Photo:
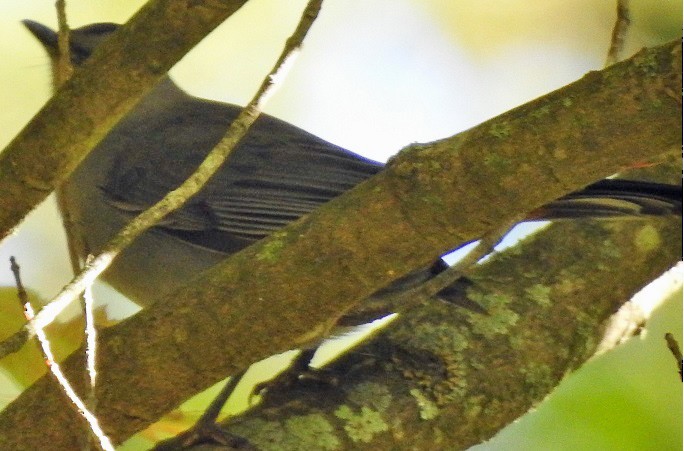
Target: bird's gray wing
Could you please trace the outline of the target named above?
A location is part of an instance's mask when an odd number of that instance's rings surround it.
[[[358,156],[279,122],[268,120],[258,126],[256,132],[234,156],[227,169],[219,174],[215,183],[211,185],[204,200],[215,216],[217,226],[220,230],[257,239],[278,229],[352,188],[381,169],[381,165]]]
[[[204,188],[183,207],[163,220],[157,227],[186,241],[211,249],[229,252],[270,234],[358,184],[379,171],[382,165],[333,145],[296,127],[269,116],[262,115],[226,163]],[[125,214],[135,214],[147,208],[181,183],[222,136],[231,120],[237,113],[237,108],[223,104],[196,101],[182,109],[186,114],[162,118],[158,112],[150,122],[137,118],[134,123],[138,131],[120,130],[115,133],[148,137],[142,141],[128,143],[128,148],[142,149],[133,155],[129,152],[114,162],[102,188],[108,202]]]

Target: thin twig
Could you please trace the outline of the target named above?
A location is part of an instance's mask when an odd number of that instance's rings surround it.
[[[340,321],[340,325],[357,324],[360,318],[367,319],[392,312],[398,312],[405,311],[409,307],[422,304],[433,298],[446,288],[450,286],[465,275],[477,262],[490,253],[495,246],[499,244],[513,226],[522,220],[525,216],[518,216],[483,236],[474,248],[469,251],[466,255],[453,265],[419,285],[401,292],[392,292],[364,301],[363,305],[344,316]]]
[[[90,408],[95,410],[95,390],[97,374],[96,367],[97,337],[97,331],[95,326],[94,309],[94,300],[92,294],[92,286],[87,286],[83,294],[83,299],[85,318],[86,365],[88,385],[90,390],[89,403]]]
[[[14,256],[10,256],[10,268],[12,272],[15,279],[15,283],[17,290],[17,295],[21,306],[24,307],[29,303],[29,300],[25,289],[21,280],[20,272],[20,268]]]
[[[56,6],[58,22],[58,50],[59,54],[56,63],[54,82],[54,87],[57,88],[69,79],[73,73],[73,67],[71,63],[69,42],[70,34],[70,29],[67,22],[66,9],[66,4],[65,0],[56,0]]]
[[[65,0],[57,0],[55,5],[57,10],[58,26],[57,43],[58,53],[57,57],[53,60],[53,88],[55,93],[59,87],[70,78],[73,73],[73,66],[71,63],[71,55],[69,42],[70,36],[70,29],[67,22],[66,11],[66,4]],[[81,269],[81,262],[85,257],[84,242],[77,229],[74,225],[74,220],[67,196],[65,194],[69,181],[67,180],[56,189],[56,197],[66,236],[68,250],[73,274],[78,274]]]
[[[475,247],[470,251],[459,261],[444,271],[438,274],[417,288],[414,293],[407,293],[406,296],[415,295],[425,298],[433,297],[452,284],[461,277],[480,260],[491,252],[503,239],[508,233],[512,227],[524,218],[521,216],[507,222],[501,226],[483,236]]]
[[[683,380],[684,374],[684,365],[682,353],[678,343],[672,334],[668,332],[665,334],[665,338],[668,347],[671,352],[675,358],[677,362],[679,375],[680,375],[680,380]]]
[[[55,190],[57,202],[65,232],[70,261],[73,275],[78,274],[87,253],[85,242],[81,231],[75,224],[73,209],[66,193],[71,182],[68,178]],[[86,286],[81,298],[85,321],[85,330],[86,344],[85,353],[87,363],[85,369],[86,389],[88,393],[86,400],[88,407],[95,413],[96,399],[95,391],[96,371],[96,336],[93,316],[93,303],[90,286]],[[55,5],[57,13],[58,25],[58,55],[54,62],[53,85],[55,91],[73,76],[74,69],[71,60],[70,35],[70,28],[67,21],[66,6],[66,0],[57,0]]]
[[[81,264],[87,254],[85,247],[85,242],[75,226],[75,222],[66,192],[68,188],[69,181],[67,178],[56,190],[56,197],[66,236],[68,250],[73,274],[78,274],[81,269]],[[69,43],[70,37],[70,29],[67,21],[65,0],[57,0],[55,5],[57,10],[58,26],[57,42],[58,54],[53,60],[53,88],[55,92],[72,76],[74,70],[71,61],[71,52]]]
[[[79,413],[87,422],[92,432],[96,437],[101,448],[107,451],[114,451],[114,448],[109,439],[102,430],[97,419],[88,409],[84,403],[78,396],[62,372],[53,355],[50,343],[43,329],[37,326],[34,321],[35,317],[34,311],[29,301],[20,276],[20,268],[14,257],[10,257],[11,267],[16,283],[19,298],[23,305],[26,318],[29,324],[33,329],[34,334],[37,338],[46,363],[52,375],[73,404]]]
[[[623,51],[628,29],[631,21],[630,19],[629,0],[617,0],[617,15],[611,38],[611,43],[606,60],[605,65],[607,67],[617,62],[621,59],[621,55]]]
[[[312,0],[307,6],[298,27],[288,40],[279,59],[251,101],[231,124],[225,136],[207,156],[192,175],[177,188],[169,192],[157,203],[137,216],[104,246],[100,254],[93,258],[75,278],[47,305],[37,315],[35,321],[39,327],[44,327],[52,322],[57,315],[107,268],[118,254],[136,238],[171,212],[183,206],[188,199],[198,192],[211,177],[221,166],[231,152],[245,135],[260,113],[260,108],[277,86],[276,82],[282,77],[299,48],[306,34],[320,10],[322,0]]]
[[[92,286],[88,285],[80,296],[81,300],[82,310],[84,314],[84,321],[85,351],[86,363],[84,368],[85,390],[85,404],[95,415],[97,408],[97,396],[96,392],[97,374],[97,335],[95,326],[94,311],[94,302],[92,294]],[[82,447],[82,451],[89,451],[93,446],[92,436],[87,436],[85,442]]]

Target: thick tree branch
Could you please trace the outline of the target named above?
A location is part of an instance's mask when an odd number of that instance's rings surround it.
[[[648,160],[677,148],[681,141],[681,43],[674,43],[645,51],[602,72],[594,72],[568,86],[460,134],[429,145],[416,145],[404,151],[379,175],[283,230],[226,260],[160,302],[119,325],[102,332],[101,384],[98,393],[102,425],[115,442],[125,439],[198,390],[266,356],[307,343],[325,333],[334,322],[354,305],[397,277],[425,264],[457,244],[474,238],[522,212],[527,211],[638,161]],[[75,417],[59,405],[61,395],[48,379],[37,382],[0,415],[0,448],[39,448],[45,443],[69,449],[78,435],[69,428]],[[63,366],[71,375],[81,373],[83,356],[74,354]],[[18,438],[27,427],[41,432],[30,437]]]
[[[226,425],[230,432],[242,435],[258,446],[268,444],[274,449],[289,449],[287,445],[298,439],[302,449],[371,449],[376,450],[465,449],[489,438],[543,400],[562,379],[592,356],[603,336],[607,319],[633,294],[681,258],[681,227],[679,218],[649,220],[561,222],[486,262],[468,275],[475,285],[468,290],[468,300],[479,303],[489,312],[485,315],[435,302],[410,311],[390,325],[387,332],[322,370],[321,378],[339,381],[338,385],[305,381],[266,393],[264,404]],[[314,443],[338,444],[329,448],[315,448]]]
[[[246,0],[217,1],[213,0],[152,0],[145,5],[125,26],[102,46],[41,110],[0,155],[0,228],[0,239],[6,237],[28,213],[50,194],[72,171],[85,156],[167,71],[204,37],[244,4]]]

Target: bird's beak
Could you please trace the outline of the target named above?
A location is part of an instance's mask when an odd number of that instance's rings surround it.
[[[48,52],[52,54],[56,52],[57,48],[57,33],[48,27],[32,20],[23,20],[22,23],[38,40]]]

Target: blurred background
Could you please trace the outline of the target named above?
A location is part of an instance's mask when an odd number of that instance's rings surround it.
[[[604,65],[615,16],[614,0],[479,1],[399,0],[328,0],[285,82],[265,107],[265,111],[357,153],[383,161],[410,143],[429,141],[458,133],[496,115],[571,82]],[[541,406],[477,449],[632,450],[682,449],[682,390],[673,359],[661,339],[666,330],[681,341],[681,270],[676,271],[680,282],[668,282],[667,291],[676,293],[655,312],[645,335],[591,362],[570,377]],[[185,57],[171,72],[176,81],[194,95],[240,104],[246,104],[272,65],[300,16],[306,1],[252,0]],[[4,147],[50,96],[51,86],[47,56],[19,22],[26,17],[55,27],[53,2],[30,0],[4,0],[0,6],[0,44],[3,63],[0,67],[0,144]],[[7,257],[14,254],[21,264],[24,282],[40,298],[50,298],[70,277],[64,238],[52,199],[29,216],[16,235],[0,246],[0,288],[0,303],[17,305]],[[625,57],[645,46],[658,45],[682,35],[682,4],[674,0],[632,0],[632,25],[628,33]],[[69,22],[72,28],[95,22],[124,22],[145,2],[129,0],[72,0],[67,3]],[[0,406],[12,400],[21,388],[22,378],[0,379]],[[22,321],[0,305],[1,328]],[[95,291],[99,300],[116,299],[116,293],[101,284]],[[109,316],[119,317],[135,310],[119,302]],[[142,441],[129,444],[129,450],[144,446]]]

